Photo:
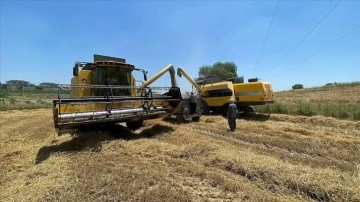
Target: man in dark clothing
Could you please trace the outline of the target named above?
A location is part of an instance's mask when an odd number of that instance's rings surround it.
[[[196,112],[197,96],[193,94],[195,93],[191,92],[190,99],[190,113],[192,114],[196,113]]]
[[[236,120],[238,112],[236,104],[234,104],[234,102],[231,98],[229,101],[228,111],[227,112],[228,124],[230,128],[230,130],[234,132],[236,128]]]

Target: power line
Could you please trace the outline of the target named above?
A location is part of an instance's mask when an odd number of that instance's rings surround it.
[[[360,28],[360,23],[359,25],[352,29],[336,39],[328,45],[324,47],[318,51],[308,57],[301,62],[301,64],[305,63],[306,61],[322,52],[323,51],[329,48],[339,41],[344,38],[348,35],[355,31],[356,29]]]
[[[342,39],[344,38],[353,32],[357,29],[360,28],[360,24],[350,30],[333,41],[329,44],[330,45],[325,46],[305,59],[301,62],[296,65],[304,64],[307,60],[308,60],[313,57],[322,52],[325,50],[326,50]]]
[[[263,43],[260,51],[259,56],[254,69],[253,70],[252,74],[253,74],[259,63],[262,57],[264,47],[268,37],[269,32],[271,27],[276,13],[279,5],[280,0],[278,0],[277,4],[275,9],[270,23],[267,31],[265,39]]]
[[[321,20],[311,29],[309,33],[305,35],[305,37],[300,40],[297,45],[292,48],[277,64],[277,65],[272,68],[272,70],[276,68],[278,66],[293,52],[299,47],[312,32],[315,31],[316,28],[329,16],[340,3],[343,0],[339,0],[335,5],[335,6],[331,8]]]

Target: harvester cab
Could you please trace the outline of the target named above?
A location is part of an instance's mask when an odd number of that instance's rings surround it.
[[[58,84],[58,98],[53,101],[53,116],[55,129],[59,132],[68,129],[75,129],[90,125],[101,124],[118,123],[125,122],[128,128],[132,129],[136,129],[142,126],[144,120],[149,119],[166,117],[171,115],[186,118],[187,111],[183,106],[183,100],[180,89],[176,84],[175,76],[171,75],[171,87],[150,87],[150,84],[160,77],[167,71],[174,71],[172,65],[169,65],[148,80],[146,71],[135,67],[134,65],[126,63],[125,59],[99,55],[94,55],[94,62],[76,62],[73,68],[73,77],[70,85],[62,84]],[[137,86],[133,71],[139,71],[143,73],[144,79],[143,84]],[[201,116],[200,110],[197,117]]]

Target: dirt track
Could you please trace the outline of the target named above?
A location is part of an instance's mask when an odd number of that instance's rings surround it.
[[[236,133],[228,132],[225,118],[218,116],[203,116],[199,123],[191,122],[180,125],[173,123],[173,119],[161,120],[148,120],[142,129],[132,132],[121,126],[106,129],[83,132],[74,138],[68,134],[56,138],[52,124],[51,109],[46,110],[16,111],[0,112],[1,145],[0,158],[0,169],[5,172],[0,172],[0,200],[5,201],[50,201],[88,201],[92,200],[125,201],[135,200],[156,201],[302,201],[360,201],[360,122],[336,120],[331,118],[278,115],[255,115],[237,120],[238,127]]]

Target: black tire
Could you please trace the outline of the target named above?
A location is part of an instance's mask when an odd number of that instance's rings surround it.
[[[256,111],[255,107],[253,106],[247,106],[244,108],[244,112],[247,113],[255,113]]]
[[[183,113],[176,113],[176,117],[177,123],[179,123],[180,124],[185,122],[185,118]]]
[[[209,107],[205,101],[203,100],[201,100],[201,103],[198,103],[202,105],[201,108],[202,106],[202,114],[205,115],[209,115],[210,112]]]
[[[197,122],[199,122],[200,118],[200,116],[195,116],[197,117],[192,117],[192,121]]]
[[[134,130],[138,129],[143,126],[143,124],[144,120],[138,120],[140,121],[136,121],[126,122],[127,129],[128,127],[130,130]]]
[[[223,117],[227,117],[228,108],[229,104],[227,104],[229,103],[225,104],[221,107],[217,109],[217,114],[221,114]]]

